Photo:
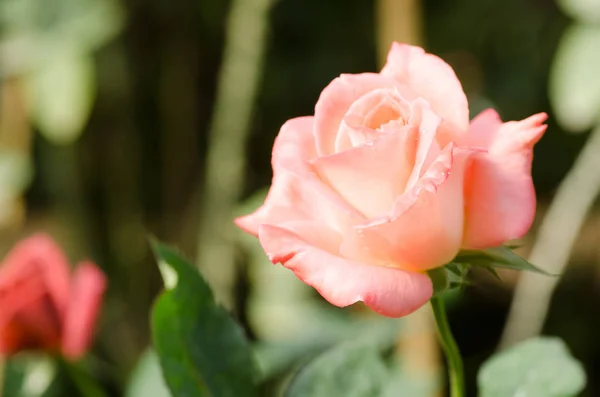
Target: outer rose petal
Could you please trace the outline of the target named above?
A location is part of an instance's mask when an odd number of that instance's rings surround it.
[[[0,340],[0,354],[11,355],[25,349],[31,348],[35,349],[40,348],[53,349],[58,346],[60,338],[61,320],[43,283],[43,279],[34,273],[7,288],[0,289]]]
[[[25,309],[47,294],[43,279],[39,276],[39,272],[36,273],[35,269],[31,269],[32,271],[23,274],[23,276],[16,280],[11,280],[10,284],[5,282],[7,279],[0,275],[0,309],[0,329],[6,324],[11,321],[15,314]],[[3,332],[0,330],[0,334]]]
[[[344,74],[334,80],[323,90],[315,107],[315,122],[314,131],[316,142],[316,148],[319,156],[329,155],[335,152],[337,133],[344,117],[353,102],[366,93],[379,88],[397,88],[402,96],[406,99],[415,99],[415,95],[407,89],[405,85],[392,78],[373,73],[364,73],[360,74]],[[342,143],[337,142],[339,146],[347,146]]]
[[[412,190],[400,198],[392,215],[368,225],[358,226],[346,236],[341,247],[341,252],[344,256],[359,260],[378,263],[415,271],[422,271],[444,265],[458,253],[462,242],[463,222],[463,185],[465,168],[473,152],[455,148],[449,144]]]
[[[332,229],[338,231],[342,231],[357,223],[364,222],[365,218],[345,201],[330,187],[326,185],[314,174],[302,176],[285,172],[276,176],[263,206],[253,213],[236,219],[235,223],[244,230],[257,236],[259,225],[264,224],[280,224],[286,222],[300,220],[313,220],[317,219]]]
[[[76,359],[83,355],[87,349],[92,337],[95,323],[101,304],[102,296],[106,287],[106,279],[103,273],[91,262],[84,262],[77,267],[73,276],[71,290],[71,295],[67,312],[63,324],[62,347],[62,352],[65,357],[72,359]]]
[[[471,122],[468,134],[461,139],[457,144],[475,147],[480,147],[488,149],[492,144],[496,138],[498,129],[502,125],[502,121],[498,113],[493,109],[489,108],[478,114]]]
[[[342,199],[338,195],[331,187],[327,186],[316,176],[307,160],[315,157],[315,139],[312,133],[313,117],[294,118],[284,124],[274,144],[272,161],[274,173],[273,183],[263,206],[253,213],[236,219],[235,223],[244,230],[257,236],[259,224],[278,224],[294,220],[301,220],[320,219],[336,230],[346,229],[352,223],[360,222],[363,218],[361,214]]]
[[[22,350],[29,349],[57,350],[60,343],[61,333],[60,319],[54,307],[50,301],[50,296],[46,293],[35,300],[14,315],[9,324],[9,329],[11,328],[18,332],[16,343],[13,352],[18,352]]]
[[[424,274],[383,267],[369,265],[345,259],[310,245],[295,234],[284,228],[268,225],[261,225],[259,232],[260,242],[273,263],[281,262],[284,266],[292,270],[303,282],[314,287],[326,300],[337,306],[344,307],[362,301],[373,310],[388,317],[401,317],[411,313],[423,305],[431,298],[433,290],[430,279]]]
[[[498,246],[509,240],[520,238],[529,230],[535,215],[536,201],[535,192],[531,176],[531,164],[533,157],[533,147],[546,130],[546,125],[542,125],[547,116],[544,112],[518,122],[503,123],[498,129],[494,141],[490,144],[489,154],[479,154],[474,158],[466,184],[465,194],[466,204],[466,223],[463,247],[477,249]]]
[[[464,131],[468,130],[469,122],[468,102],[462,87],[453,70],[448,64],[438,57],[427,53],[422,48],[394,42],[388,54],[387,62],[381,72],[382,76],[388,76],[408,85],[416,94],[426,99],[431,105],[435,112],[455,128]]]
[[[275,174],[281,167],[296,173],[302,173],[306,171],[307,167],[307,161],[316,157],[316,148],[315,139],[313,134],[314,120],[314,116],[306,116],[288,120],[281,128],[279,133],[274,142],[272,154],[272,164]]]
[[[62,251],[50,237],[44,234],[36,234],[18,243],[10,252],[3,262],[2,269],[0,269],[0,289],[15,283],[24,276],[29,276],[32,272],[43,279],[44,288],[47,290],[58,313],[62,315],[69,298],[69,266],[67,260]]]

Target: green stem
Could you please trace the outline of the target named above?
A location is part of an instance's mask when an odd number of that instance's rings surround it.
[[[465,391],[463,365],[461,355],[450,329],[443,300],[439,297],[433,297],[430,301],[436,322],[441,344],[447,360],[448,366],[448,372],[450,387],[450,397],[465,397]]]
[[[55,358],[58,366],[68,378],[73,386],[79,393],[81,397],[107,397],[106,393],[93,377],[84,369],[78,364],[70,362],[59,356],[56,356]]]

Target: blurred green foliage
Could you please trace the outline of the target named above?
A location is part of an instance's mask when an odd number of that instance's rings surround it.
[[[586,383],[586,375],[580,363],[573,359],[564,343],[559,338],[535,338],[519,344],[493,357],[481,367],[478,379],[481,397],[499,397],[513,395],[521,395],[531,397],[573,397],[579,395]]]

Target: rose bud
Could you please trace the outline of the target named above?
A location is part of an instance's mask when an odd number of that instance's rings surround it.
[[[93,334],[94,326],[101,304],[101,299],[106,287],[105,275],[90,261],[81,262],[71,274],[68,262],[63,252],[50,237],[43,234],[38,234],[21,241],[11,250],[0,266],[0,354],[9,356],[25,350],[41,350],[53,353],[58,353],[70,360],[78,359],[88,350]]]

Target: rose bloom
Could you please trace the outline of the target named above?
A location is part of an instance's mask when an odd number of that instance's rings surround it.
[[[470,122],[467,99],[452,68],[442,60],[418,47],[394,43],[381,73],[344,74],[332,81],[321,93],[312,116],[291,119],[283,125],[275,142],[272,155],[273,181],[264,205],[251,215],[236,219],[237,226],[257,236],[272,263],[281,263],[333,304],[342,307],[361,301],[377,312],[394,318],[407,315],[426,303],[432,297],[432,283],[425,271],[447,264],[462,249],[480,249],[493,247],[523,236],[531,226],[535,213],[536,199],[531,177],[532,148],[544,133],[546,114],[541,113],[520,121],[503,123],[495,110],[487,109]]]
[[[71,275],[68,262],[61,250],[51,238],[45,235],[38,234],[19,242],[6,257],[0,267],[0,354],[9,356],[25,350],[41,350],[60,354],[69,359],[77,359],[85,353],[91,341],[95,322],[106,285],[105,275],[90,261],[82,262]]]

